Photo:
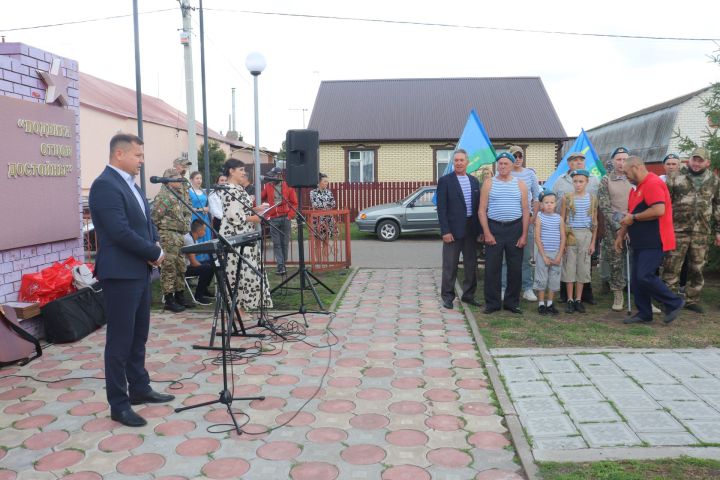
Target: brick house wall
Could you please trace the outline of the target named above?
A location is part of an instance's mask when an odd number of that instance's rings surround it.
[[[688,136],[698,144],[702,144],[703,139],[703,135],[708,125],[702,102],[709,94],[709,92],[694,97],[680,105],[673,130],[674,132],[679,129],[683,136]],[[678,145],[680,139],[674,138],[670,138],[669,143],[668,152],[680,153]]]
[[[345,149],[359,144],[374,148],[378,146],[377,171],[377,181],[382,182],[409,181],[433,181],[434,162],[432,145],[440,145],[445,143],[440,141],[437,142],[354,142],[332,143],[320,143],[320,171],[328,175],[332,182],[346,182],[346,168]],[[522,145],[526,151],[526,165],[536,171],[539,180],[543,181],[553,173],[556,167],[558,143],[549,141],[545,142],[538,142],[516,141],[517,145]],[[504,147],[507,143],[500,142],[496,148]]]
[[[45,103],[45,86],[35,69],[49,71],[54,57],[62,60],[61,74],[72,80],[68,89],[69,103],[67,108],[75,112],[76,137],[75,142],[78,197],[77,238],[42,244],[0,251],[0,303],[17,300],[22,274],[34,273],[70,256],[84,260],[84,250],[81,236],[82,214],[82,205],[80,193],[80,156],[78,67],[77,61],[68,59],[19,43],[0,43],[0,95],[11,97],[37,103]],[[22,199],[14,199],[19,207],[22,203]]]

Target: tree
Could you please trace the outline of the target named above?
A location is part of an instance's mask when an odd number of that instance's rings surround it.
[[[285,160],[286,158],[286,142],[284,139],[282,142],[281,148],[277,155],[277,159],[280,160]]]
[[[211,179],[204,179],[207,184],[213,184],[218,175],[222,172],[223,166],[226,159],[226,153],[221,148],[218,142],[214,141],[209,141],[208,148],[210,160],[210,171]],[[198,152],[198,164],[199,170],[204,176],[205,172],[205,168],[204,145],[201,145]]]
[[[709,151],[711,157],[712,167],[716,169],[720,168],[720,137],[719,133],[720,121],[720,82],[716,82],[711,85],[708,96],[704,100],[702,104],[702,109],[708,120],[708,125],[705,129],[701,138],[703,147]],[[683,152],[689,153],[695,148],[699,146],[691,137],[683,135],[679,129],[674,132],[674,138],[679,139],[679,149]],[[714,63],[720,66],[720,49],[719,49],[709,56]]]

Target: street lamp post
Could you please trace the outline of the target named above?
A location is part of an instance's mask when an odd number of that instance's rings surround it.
[[[247,69],[253,75],[254,85],[254,109],[255,131],[254,160],[254,174],[256,205],[261,205],[260,159],[259,144],[259,124],[258,101],[258,77],[266,67],[266,61],[263,55],[257,52],[252,52],[247,57],[245,63]]]

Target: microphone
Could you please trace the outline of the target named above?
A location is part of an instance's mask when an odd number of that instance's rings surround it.
[[[260,175],[260,177],[261,181],[265,181],[269,182],[278,183],[283,181],[283,179],[279,177],[269,176],[264,175]]]
[[[149,180],[150,183],[157,184],[180,183],[187,182],[186,178],[169,177],[165,177],[151,176]]]
[[[211,186],[211,189],[216,190],[227,190],[232,188],[234,188],[226,184],[216,184]]]

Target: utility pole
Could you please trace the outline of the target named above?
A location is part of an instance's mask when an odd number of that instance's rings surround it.
[[[193,66],[191,36],[191,9],[189,0],[181,0],[181,11],[183,19],[183,28],[181,34],[181,42],[184,48],[185,79],[186,91],[187,129],[188,137],[188,159],[192,162],[191,169],[198,170],[197,145],[194,97],[194,87]]]
[[[309,111],[308,110],[307,108],[291,108],[288,110],[293,111],[302,111],[302,118],[303,128],[304,130],[306,125],[305,120],[305,112]]]

